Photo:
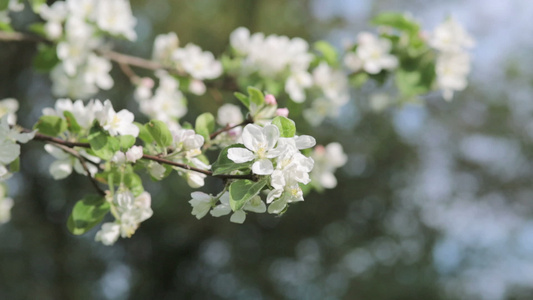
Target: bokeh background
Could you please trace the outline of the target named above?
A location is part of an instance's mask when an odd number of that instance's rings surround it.
[[[520,0],[451,1],[421,0],[262,0],[211,1],[131,0],[137,21],[138,42],[116,44],[116,50],[149,58],[155,34],[176,31],[182,44],[192,42],[219,55],[227,46],[230,32],[240,25],[261,32],[303,37],[309,41],[326,39],[341,49],[345,40],[354,40],[359,31],[373,29],[367,21],[381,11],[408,11],[429,30],[451,15],[464,25],[477,41],[469,87],[455,96],[453,102],[445,102],[437,92],[423,97],[423,104],[393,107],[376,112],[371,104],[392,98],[389,89],[370,85],[352,94],[352,100],[338,120],[329,120],[318,128],[301,126],[303,133],[314,135],[320,144],[339,141],[349,156],[348,164],[337,172],[338,188],[308,195],[305,202],[293,205],[283,217],[250,214],[244,225],[231,224],[226,218],[207,217],[198,222],[190,213],[190,189],[177,175],[159,183],[147,182],[146,189],[152,193],[154,216],[143,224],[132,239],[121,240],[109,248],[93,241],[95,230],[81,237],[68,234],[65,223],[73,204],[92,188],[81,175],[55,182],[47,172],[52,159],[37,142],[23,147],[21,172],[9,181],[10,194],[15,200],[11,222],[0,226],[0,299],[379,299],[533,299],[533,168],[530,159],[533,155],[533,3]],[[30,128],[43,108],[54,104],[47,75],[34,72],[30,64],[36,45],[21,43],[0,43],[0,98],[14,97],[20,100],[19,123]],[[116,106],[136,110],[130,83],[114,66],[115,88],[97,95],[101,99],[112,99]],[[192,120],[201,111],[215,112],[220,104],[208,97],[189,98],[190,110],[185,120]],[[12,17],[19,28],[37,19],[27,11]],[[208,179],[204,192],[218,192],[221,182]]]

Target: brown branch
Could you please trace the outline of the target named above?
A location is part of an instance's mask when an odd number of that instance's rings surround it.
[[[230,126],[229,124],[222,128],[214,132],[210,135],[210,138],[211,140],[215,138],[220,134],[224,132],[229,131],[235,128],[249,124],[253,123],[253,119],[249,117],[242,122],[236,125]]]
[[[104,196],[106,195],[105,191],[101,189],[98,185],[96,181],[92,176],[86,164],[86,161],[84,157],[77,151],[65,145],[53,143],[55,144],[54,146],[59,148],[65,152],[75,157],[79,160],[82,167],[87,174],[87,176],[90,180],[91,183],[100,195]],[[46,141],[44,142],[48,142],[50,141]]]
[[[194,171],[208,176],[215,177],[223,179],[246,179],[255,181],[258,179],[253,174],[237,175],[226,174],[222,174],[214,175],[212,171],[202,169],[198,168],[185,164],[169,160],[156,156],[144,154],[142,158],[143,159],[149,160],[181,168],[187,170]],[[37,140],[52,143],[59,146],[62,146],[61,149],[70,149],[76,153],[78,152],[70,148],[76,147],[90,148],[90,143],[85,143],[71,142],[41,134],[36,133],[34,139]],[[23,131],[29,132],[31,131],[27,129],[23,129]],[[80,157],[77,153],[76,157]]]
[[[51,41],[42,37],[18,32],[10,32],[0,31],[0,41],[8,41],[29,42],[35,42],[39,43],[40,42],[49,44],[52,43]]]
[[[128,64],[120,63],[118,63],[119,66],[121,70],[129,79],[132,84],[136,85],[140,83],[141,82],[141,78],[134,72]]]

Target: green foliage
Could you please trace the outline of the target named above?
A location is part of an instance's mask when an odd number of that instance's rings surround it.
[[[121,136],[117,136],[118,141],[120,146],[119,146],[121,150],[126,151],[134,145],[136,140],[135,137],[134,137],[130,135],[125,135]]]
[[[40,8],[43,4],[46,4],[46,0],[28,0],[31,6],[33,11],[39,14]]]
[[[371,24],[378,26],[387,26],[395,28],[402,31],[406,32],[411,35],[416,35],[420,30],[420,25],[413,20],[402,13],[390,12],[386,12],[378,15],[371,20]]]
[[[172,135],[168,127],[164,122],[157,120],[151,120],[149,123],[145,124],[145,129],[149,132],[153,139],[159,147],[163,148],[163,149],[171,145],[172,145],[173,139]]]
[[[242,170],[249,169],[253,162],[237,163],[234,162],[227,157],[228,150],[232,148],[246,148],[241,144],[237,144],[226,147],[222,150],[214,164],[212,164],[213,175],[228,174],[232,171],[237,170]]]
[[[45,26],[45,24],[43,23],[34,23],[30,25],[29,24],[28,29],[29,31],[34,33],[40,36],[46,37]]]
[[[265,101],[263,93],[258,89],[254,87],[250,86],[247,90],[249,95],[250,104],[254,104],[258,107],[259,107],[265,103]]]
[[[154,140],[152,136],[145,126],[137,122],[134,122],[134,123],[139,129],[139,136],[138,134],[139,139],[140,139],[147,144],[150,144],[154,142]]]
[[[240,210],[248,201],[258,194],[267,183],[269,177],[265,177],[260,180],[256,182],[249,180],[239,180],[235,181],[231,184],[229,188],[230,200],[230,206],[234,212],[235,211]]]
[[[65,118],[67,125],[68,130],[72,133],[76,134],[80,132],[81,130],[81,126],[80,126],[71,111],[64,111],[63,114]]]
[[[318,41],[314,43],[313,47],[321,54],[321,58],[325,61],[331,66],[336,66],[338,62],[338,54],[335,48],[329,43],[325,41]]]
[[[277,126],[280,131],[280,136],[289,138],[290,137],[294,137],[294,136],[296,132],[295,122],[292,120],[282,116],[277,116],[272,120],[272,124],[276,126]]]
[[[119,149],[120,151],[120,142],[118,138],[109,136],[109,134],[105,131],[95,122],[95,123],[91,129],[88,138],[91,149],[95,155],[105,160],[110,160]]]
[[[88,195],[74,205],[72,212],[67,222],[67,226],[70,232],[76,235],[80,235],[85,233],[101,222],[104,217],[110,210],[110,206],[103,196],[96,195]]]
[[[43,115],[45,116],[41,116],[37,123],[34,125],[34,129],[37,129],[39,133],[55,137],[67,130],[68,126],[67,122],[61,117],[48,115]]]
[[[195,124],[195,129],[196,133],[203,136],[206,141],[210,139],[210,133],[214,131],[215,127],[215,120],[214,116],[210,113],[203,113],[197,117]]]
[[[239,92],[235,92],[234,94],[237,99],[239,99],[244,106],[249,109],[250,107],[250,102],[249,98],[245,95]]]
[[[33,59],[33,65],[36,70],[45,73],[50,72],[57,63],[59,63],[59,60],[57,56],[56,45],[51,45],[39,44],[37,52]]]

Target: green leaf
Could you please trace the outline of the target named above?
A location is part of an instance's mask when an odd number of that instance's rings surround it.
[[[35,124],[34,129],[37,129],[39,133],[55,137],[67,130],[67,123],[62,117],[47,115],[43,115],[45,116],[41,116],[37,123]]]
[[[406,32],[412,35],[417,34],[420,30],[420,26],[413,20],[402,13],[389,12],[385,12],[378,15],[373,19],[372,19],[371,23],[378,26],[389,26]]]
[[[296,133],[296,129],[294,121],[285,117],[281,116],[277,116],[277,117],[273,119],[272,124],[276,126],[277,126],[280,131],[280,136],[283,137],[294,137],[295,133]]]
[[[56,52],[56,47],[43,44],[38,45],[38,53],[34,56],[33,60],[33,64],[36,70],[42,72],[50,72],[59,61]]]
[[[336,50],[331,44],[327,42],[322,40],[323,41],[318,41],[314,43],[314,47],[317,51],[321,53],[323,58],[329,65],[333,66],[337,64],[338,59],[338,55]]]
[[[15,173],[15,172],[19,172],[20,168],[20,157],[17,157],[14,161],[10,163],[8,167],[10,172]]]
[[[46,4],[46,0],[29,0],[29,2],[31,5],[32,9],[35,13],[39,13],[41,5]]]
[[[358,73],[351,76],[349,80],[350,80],[351,85],[355,87],[355,88],[359,88],[365,83],[366,83],[369,78],[368,74],[361,72],[363,73]]]
[[[3,11],[8,9],[9,4],[9,0],[0,0],[0,11]]]
[[[13,32],[14,30],[10,24],[8,23],[0,22],[0,31],[9,32]]]
[[[65,118],[67,125],[68,130],[73,133],[79,133],[81,129],[81,127],[78,123],[73,114],[69,111],[64,111],[63,114]]]
[[[145,127],[149,133],[150,133],[157,145],[161,147],[161,148],[165,148],[171,145],[173,141],[173,138],[171,133],[167,126],[164,122],[157,120],[153,120],[146,124],[145,123]]]
[[[34,23],[28,26],[28,30],[41,36],[46,36],[45,28],[45,24],[43,23]]]
[[[215,120],[214,116],[210,113],[206,112],[208,113],[204,113],[197,117],[195,124],[195,129],[196,133],[202,135],[206,141],[210,139],[209,137],[211,132],[213,132],[215,128]]]
[[[230,200],[230,205],[233,211],[236,211],[240,209],[251,199],[258,194],[267,183],[269,177],[265,177],[260,180],[256,182],[249,180],[239,180],[235,181],[231,184],[229,188]]]
[[[258,89],[254,87],[250,86],[247,90],[248,91],[250,103],[252,103],[256,105],[256,106],[260,106],[264,104],[265,102],[263,93]]]
[[[434,80],[436,76],[434,64],[430,63],[429,64],[418,66],[418,69],[408,70],[401,68],[396,71],[396,75],[395,80],[399,90],[405,96],[413,96],[426,93],[430,91]]]
[[[145,144],[150,144],[154,142],[154,140],[152,136],[145,126],[137,122],[134,122],[134,124],[140,129],[138,137],[140,137],[138,138],[145,142]]]
[[[238,98],[243,104],[246,108],[249,108],[250,106],[250,99],[245,95],[239,92],[235,92],[234,94],[236,98]]]
[[[135,196],[139,196],[144,190],[142,183],[142,181],[139,175],[132,171],[131,172],[125,173],[123,179],[124,177],[124,182],[123,180],[124,185],[128,187]]]
[[[76,235],[80,235],[85,233],[101,222],[104,217],[110,210],[110,206],[103,196],[96,195],[89,195],[77,202],[74,206],[71,214],[68,220],[67,225],[70,232]]]
[[[217,160],[212,165],[213,175],[228,174],[232,171],[237,170],[249,169],[253,162],[253,161],[242,163],[236,163],[231,160],[227,157],[228,150],[232,148],[246,148],[241,144],[234,144],[223,149],[220,153]]]
[[[128,150],[130,148],[134,145],[136,140],[135,137],[134,137],[130,135],[125,135],[121,136],[117,136],[117,138],[119,141],[120,149],[122,149],[124,151]]]
[[[120,151],[120,143],[118,138],[113,137],[109,136],[107,132],[103,131],[99,125],[95,124],[91,129],[88,138],[91,148],[95,155],[105,160],[110,160],[119,149]]]

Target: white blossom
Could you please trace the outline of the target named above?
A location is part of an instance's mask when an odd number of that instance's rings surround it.
[[[311,87],[313,84],[313,78],[308,72],[304,71],[299,71],[291,74],[288,78],[285,84],[285,90],[293,101],[299,103],[303,102],[306,98],[305,93],[305,89]]]
[[[437,81],[439,88],[443,90],[445,100],[451,100],[453,96],[454,91],[460,91],[465,89],[467,85],[467,78],[466,78],[470,71],[470,58],[467,52],[463,53],[460,52],[456,53],[442,53],[437,59],[436,67]]]
[[[438,26],[434,30],[430,36],[429,44],[434,48],[440,51],[445,52],[462,52],[464,49],[473,47],[475,43],[471,36],[465,31],[463,27],[452,18],[448,18],[447,20]]]
[[[120,234],[120,226],[119,224],[110,222],[107,222],[102,225],[101,229],[97,232],[95,237],[95,241],[99,241],[103,244],[109,246],[109,245],[113,245],[117,240]]]
[[[143,147],[141,146],[132,146],[131,148],[127,150],[125,154],[126,158],[127,161],[130,162],[135,163],[135,162],[143,157]]]
[[[313,70],[313,78],[315,85],[321,88],[324,94],[329,101],[335,106],[341,106],[347,103],[349,99],[348,80],[345,74],[339,70],[335,70],[326,63],[322,61],[318,67]]]
[[[218,110],[217,115],[217,123],[222,126],[228,126],[226,125],[233,126],[242,123],[244,119],[240,107],[236,105],[227,103],[227,104],[222,105]]]
[[[193,209],[192,210],[192,215],[194,215],[197,219],[201,219],[202,218],[208,213],[212,206],[214,201],[214,198],[210,195],[206,194],[202,192],[194,192],[190,194],[192,198],[189,202],[191,205]]]
[[[347,157],[343,150],[342,146],[338,143],[334,142],[329,144],[325,147],[320,145],[316,147],[311,157],[313,158],[315,162],[314,167],[311,173],[311,177],[315,184],[317,184],[321,187],[331,189],[337,186],[337,180],[334,174],[335,170],[345,165],[347,161]]]
[[[176,61],[178,68],[182,69],[196,79],[202,80],[207,79],[213,79],[219,77],[222,73],[222,66],[220,62],[216,60],[212,53],[207,51],[203,52],[200,47],[193,44],[188,44],[183,48],[179,48],[174,51],[172,55],[172,59]]]
[[[112,67],[111,62],[107,59],[103,58],[91,53],[88,56],[86,66],[83,75],[87,84],[90,85],[94,84],[95,85],[102,89],[107,90],[113,86],[114,82],[112,78],[109,73]]]
[[[391,70],[397,67],[398,63],[398,59],[390,53],[392,46],[391,41],[387,39],[378,37],[368,32],[363,32],[358,35],[358,45],[356,51],[357,58],[361,61],[361,66],[364,71],[370,74],[376,74],[384,70]],[[357,65],[353,60],[354,58],[350,57],[351,61],[349,65],[353,67]],[[359,71],[356,69],[352,69],[352,71]]]
[[[252,167],[252,173],[260,175],[268,175],[272,173],[274,169],[270,159],[275,157],[279,154],[273,150],[280,136],[279,129],[273,125],[267,125],[262,128],[254,124],[247,124],[243,130],[242,139],[243,143],[246,148],[232,148],[228,150],[228,158],[236,163],[242,163],[254,160]]]
[[[19,104],[17,100],[13,98],[5,98],[7,99],[0,100],[0,117],[7,115],[7,121],[9,125],[15,125],[17,119],[15,113],[18,109],[19,108]]]
[[[159,85],[152,97],[146,88],[151,84],[138,86],[143,90],[136,92],[136,99],[140,105],[140,111],[151,118],[167,122],[173,121],[180,118],[185,115],[187,111],[186,100],[179,89],[179,82],[165,71],[155,73],[159,80]]]
[[[156,37],[154,43],[152,58],[156,61],[161,63],[165,65],[172,65],[172,55],[174,51],[178,48],[179,44],[179,40],[175,32],[171,32],[166,34],[161,34]]]
[[[96,9],[96,23],[100,29],[101,29],[115,35],[122,35],[128,39],[133,41],[137,37],[133,27],[136,25],[136,19],[133,17],[129,1],[125,0],[99,0]]]
[[[139,133],[139,128],[133,123],[134,119],[134,115],[130,112],[128,110],[124,109],[118,112],[119,113],[115,112],[110,101],[106,100],[103,108],[97,115],[99,122],[103,129],[108,131],[111,136],[122,135],[131,135],[137,137]]]

